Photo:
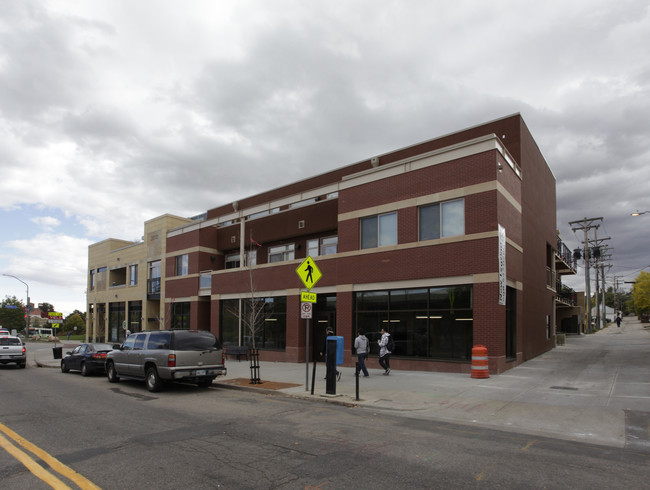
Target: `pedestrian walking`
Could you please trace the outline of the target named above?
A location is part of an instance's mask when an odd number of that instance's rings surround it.
[[[381,330],[382,336],[378,343],[380,347],[380,352],[379,363],[381,367],[385,370],[384,375],[389,375],[390,371],[390,356],[391,352],[388,347],[390,340],[390,335],[383,327]]]
[[[359,367],[364,374],[364,378],[369,376],[365,363],[365,359],[366,360],[370,351],[370,346],[368,338],[365,336],[365,332],[363,330],[359,330],[357,338],[355,339],[354,346],[356,350],[357,354]]]
[[[621,322],[621,318],[618,314],[615,320],[618,328],[620,328]]]

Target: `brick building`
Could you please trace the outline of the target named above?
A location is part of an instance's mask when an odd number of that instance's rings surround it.
[[[352,342],[361,327],[375,341],[381,328],[388,328],[398,345],[390,361],[393,368],[469,373],[472,345],[487,346],[490,372],[499,373],[552,348],[555,344],[556,274],[569,273],[558,253],[555,179],[521,116],[517,114],[401,149],[208,210],[200,219],[188,220],[167,231],[161,309],[167,312],[162,325],[168,328],[195,328],[212,330],[227,345],[251,345],[253,335],[263,360],[305,362],[307,348],[306,321],[300,318],[300,292],[305,290],[295,270],[310,255],[316,262],[323,276],[312,290],[318,298],[310,324],[309,359],[320,354],[327,325],[344,338],[346,363],[353,364]]]

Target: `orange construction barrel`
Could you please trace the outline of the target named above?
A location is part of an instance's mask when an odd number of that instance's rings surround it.
[[[472,350],[471,378],[489,378],[487,348],[482,345],[475,345]]]

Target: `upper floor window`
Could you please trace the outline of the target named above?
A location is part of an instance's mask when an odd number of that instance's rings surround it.
[[[321,255],[326,255],[333,254],[337,253],[338,236],[332,236],[319,239],[315,239],[307,240],[307,255],[313,257]]]
[[[225,268],[228,269],[238,268],[241,267],[241,254],[230,254],[225,256]],[[255,266],[257,263],[257,250],[251,250],[245,252],[246,261],[245,266]]]
[[[465,233],[464,214],[464,199],[457,200],[423,206],[419,208],[419,240],[426,240],[437,239],[443,237],[462,235]]]
[[[295,259],[295,247],[293,243],[273,247],[269,247],[268,252],[268,263],[287,261]]]
[[[187,275],[189,272],[189,257],[187,253],[182,255],[176,256],[176,275],[179,276]]]
[[[239,268],[241,263],[241,259],[240,254],[230,254],[225,256],[225,268],[228,269]]]
[[[130,265],[129,268],[129,286],[133,286],[137,285],[138,281],[138,265],[136,264],[134,265]]]
[[[106,289],[107,279],[107,267],[101,267],[97,269],[97,270],[95,278],[95,285],[97,290],[104,290]]]
[[[365,249],[397,244],[397,212],[392,212],[384,214],[366,217],[361,219],[361,248]]]
[[[96,272],[93,268],[93,270],[90,270],[90,290],[93,291],[95,290],[96,284],[95,279],[96,281]]]
[[[160,293],[161,289],[161,260],[157,260],[148,263],[148,294],[156,294]]]

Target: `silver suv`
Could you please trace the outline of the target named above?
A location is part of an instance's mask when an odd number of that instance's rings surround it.
[[[14,363],[21,368],[25,368],[26,364],[26,348],[19,337],[2,334],[0,336],[0,364]]]
[[[221,344],[213,334],[207,331],[191,330],[161,330],[140,332],[130,335],[119,348],[108,353],[106,360],[106,369],[108,380],[112,383],[117,383],[121,377],[145,381],[147,389],[152,392],[160,391],[165,381],[178,381],[195,383],[200,387],[208,387],[217,376],[228,374],[224,362],[225,357]]]

